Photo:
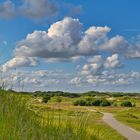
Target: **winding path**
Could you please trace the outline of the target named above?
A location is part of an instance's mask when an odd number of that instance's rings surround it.
[[[129,140],[140,140],[140,132],[135,130],[130,127],[129,127],[126,125],[116,120],[113,116],[114,115],[110,113],[106,113],[102,112],[104,115],[102,119],[103,119],[103,121],[109,125],[119,133],[125,137]]]

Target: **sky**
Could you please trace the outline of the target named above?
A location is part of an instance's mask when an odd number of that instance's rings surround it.
[[[45,91],[57,91],[82,92],[94,90],[102,91],[129,92],[140,92],[140,19],[139,15],[140,11],[140,1],[136,0],[110,0],[106,1],[100,0],[34,0],[0,0],[0,79],[0,85],[8,89],[13,89],[19,91],[36,91],[40,90]]]

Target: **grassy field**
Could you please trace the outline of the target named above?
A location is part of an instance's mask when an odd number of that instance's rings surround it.
[[[138,107],[136,108],[134,108],[126,110],[120,111],[116,114],[116,118],[121,121],[137,130],[139,130],[140,132],[140,108]]]
[[[136,106],[131,108],[127,107],[123,107],[117,106],[119,107],[112,106],[114,107],[110,106],[112,107],[97,107],[96,109],[99,111],[110,112],[114,114],[115,114],[115,118],[131,127],[139,131],[140,131],[140,96],[134,96],[132,97],[126,96],[122,97],[119,97],[115,98],[115,101],[113,101],[119,104],[124,101],[127,100],[128,100],[135,104]]]
[[[125,101],[127,96],[125,97],[116,97],[114,98],[107,95],[94,96],[84,95],[75,97],[71,97],[67,96],[68,97],[53,95],[47,103],[42,102],[43,96],[45,95],[26,94],[17,93],[9,91],[0,90],[0,140],[86,140],[125,140],[125,138],[123,137],[114,130],[107,125],[102,121],[102,115],[100,111],[112,112],[116,114],[116,118],[139,130],[139,125],[140,121],[139,114],[139,98],[131,97],[131,101],[135,103],[136,107],[131,108],[127,108],[119,106],[113,105],[114,102],[118,104],[121,102]],[[94,98],[100,98],[108,100],[112,102],[112,105],[107,107],[83,106],[74,106],[73,103],[77,100],[90,100]],[[88,109],[96,109],[98,112],[91,111]],[[131,109],[131,114],[129,114],[129,109]],[[133,112],[136,115],[132,115]]]

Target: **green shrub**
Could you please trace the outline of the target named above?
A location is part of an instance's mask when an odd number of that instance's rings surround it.
[[[112,104],[110,102],[106,100],[102,100],[100,104],[100,106],[110,106]]]
[[[79,104],[79,100],[77,100],[73,102],[74,107],[75,106],[78,106]]]
[[[112,105],[115,107],[119,106],[118,105],[115,101]]]
[[[44,103],[48,103],[48,101],[52,98],[50,96],[46,95],[43,96],[43,101]]]
[[[134,103],[131,105],[134,107],[136,107],[136,104]]]
[[[109,101],[105,100],[101,100],[97,99],[93,100],[94,99],[91,100],[87,99],[89,100],[85,99],[87,100],[81,99],[79,100],[77,100],[72,103],[76,106],[80,105],[81,106],[110,106],[111,104]]]
[[[94,100],[92,102],[93,107],[94,106],[100,106],[100,105],[102,101],[98,99]]]
[[[86,101],[84,100],[79,100],[79,105],[82,106],[86,106]]]
[[[58,103],[62,102],[62,100],[60,96],[59,95],[56,99],[56,100]]]
[[[79,106],[77,105],[82,106],[86,106],[87,103],[86,100],[80,99],[75,101],[72,103],[76,106]]]
[[[86,106],[92,106],[92,101],[86,101]]]
[[[121,106],[126,107],[132,107],[132,103],[129,101],[125,101],[121,103]]]

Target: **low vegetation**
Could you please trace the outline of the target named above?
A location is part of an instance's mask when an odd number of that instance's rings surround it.
[[[108,111],[116,113],[116,118],[139,130],[140,130],[140,121],[138,108],[140,105],[140,97],[137,93],[135,96],[130,95],[125,95],[113,93],[106,93],[90,92],[82,94],[57,92],[40,92],[40,91],[33,93],[19,93],[12,91],[5,91],[1,89],[0,92],[0,140],[66,140],[103,140],[125,140],[125,138],[123,137],[114,130],[107,125],[102,121],[102,115],[99,111],[102,109]],[[94,108],[98,111],[96,112],[92,112],[87,109]],[[131,107],[131,112],[127,111],[125,107]],[[120,111],[115,111],[117,109]]]
[[[51,97],[47,95],[43,95],[43,99],[42,99],[44,103],[47,103],[51,98]]]
[[[116,113],[116,118],[126,124],[130,126],[139,131],[140,131],[140,108],[138,107],[136,108],[132,108],[119,111]]]
[[[88,119],[83,117],[85,116],[79,117],[77,117],[75,121],[66,120],[62,120],[60,115],[59,117],[58,115],[59,119],[54,118],[53,113],[47,114],[44,120],[40,115],[40,114],[31,109],[28,105],[28,100],[30,100],[31,99],[27,96],[20,95],[13,93],[2,91],[0,91],[0,139],[3,140],[48,140],[46,139],[53,140],[61,140],[65,139],[70,140],[93,139],[98,140],[97,136],[91,134],[91,135],[87,133],[85,127],[88,129],[87,120]],[[84,120],[86,121],[80,121],[80,119]]]
[[[121,106],[126,107],[132,107],[133,106],[131,102],[129,101],[125,101],[121,103]]]
[[[77,105],[82,106],[109,106],[112,104],[110,102],[104,99],[103,100],[95,99],[90,99],[92,100],[86,99],[80,99],[75,101],[72,103],[76,106],[79,106]]]

